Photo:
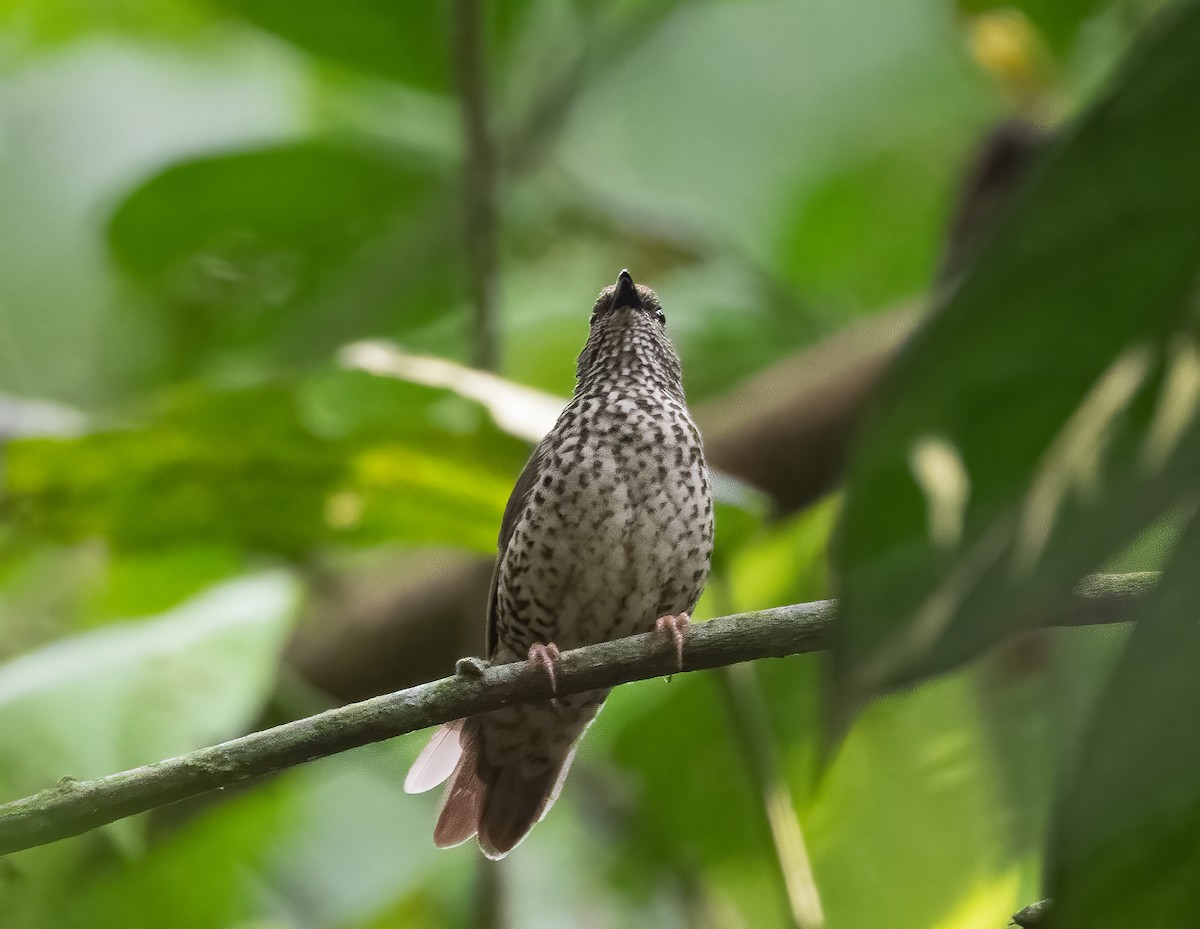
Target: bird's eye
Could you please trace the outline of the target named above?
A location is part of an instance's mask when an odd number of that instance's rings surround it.
[[[655,310],[655,317],[659,324],[665,326],[666,322],[666,316],[664,312],[660,307]]]

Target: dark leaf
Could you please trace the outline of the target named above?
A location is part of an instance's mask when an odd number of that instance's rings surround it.
[[[455,4],[441,0],[415,0],[401,4],[388,0],[344,0],[335,6],[315,0],[216,0],[222,7],[314,54],[386,78],[440,94],[453,91],[452,20]],[[476,5],[489,20],[485,26],[491,33],[496,51],[502,48],[512,37],[527,5],[517,0],[500,3],[480,3]]]
[[[385,327],[386,320],[412,313],[427,319],[431,312],[444,311],[453,298],[453,213],[448,174],[438,167],[368,147],[318,141],[202,158],[171,166],[138,187],[119,205],[108,227],[113,256],[128,274],[148,287],[162,313],[147,322],[163,327],[175,373],[189,372],[199,360],[241,349],[293,355],[318,343],[326,351],[343,340]]]
[[[1050,924],[1058,929],[1123,929],[1127,927],[1180,927],[1200,924],[1200,901],[1195,892],[1195,878],[1200,872],[1200,677],[1200,523],[1194,523],[1181,541],[1153,599],[1146,605],[1108,688],[1100,700],[1080,757],[1060,790],[1054,817],[1047,869],[1049,894],[1053,900]]]
[[[851,466],[846,504],[834,555],[843,600],[834,658],[835,682],[843,712],[878,691],[967,659],[1014,629],[1027,627],[1193,483],[1194,415],[1200,368],[1190,301],[1200,260],[1200,179],[1188,153],[1200,146],[1200,5],[1189,4],[1173,9],[1134,51],[1109,94],[1055,147],[949,302],[912,341],[883,385]]]

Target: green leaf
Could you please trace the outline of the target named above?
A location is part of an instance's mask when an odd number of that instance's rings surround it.
[[[873,153],[858,163],[845,166],[818,186],[801,184],[791,221],[780,237],[781,252],[775,264],[810,301],[853,302],[861,306],[884,306],[920,292],[932,275],[944,223],[942,198],[945,188],[945,170],[930,150],[942,142],[932,142],[921,150]]]
[[[58,46],[98,33],[114,33],[154,39],[190,37],[209,24],[212,14],[199,5],[179,0],[112,0],[103,4],[92,3],[87,0],[11,0],[0,7],[0,28],[5,32],[11,51],[41,51],[44,46]]]
[[[266,917],[265,897],[273,851],[299,811],[299,798],[287,782],[275,781],[212,807],[157,844],[144,856],[71,877],[71,894],[54,894],[42,901],[42,925],[53,925],[62,929],[122,929],[167,926],[177,929],[207,929],[218,926],[272,925],[251,920]]]
[[[414,198],[429,180],[428,172],[387,157],[383,152],[326,142],[304,142],[270,148],[207,157],[170,166],[136,188],[117,209],[109,226],[113,251],[123,268],[141,279],[158,280],[178,271],[180,264],[205,249],[235,237],[246,241],[241,246],[250,252],[258,242],[306,261],[330,262],[330,253],[342,256],[366,236],[379,230],[394,211]]]
[[[714,506],[714,523],[716,535],[714,554],[714,568],[719,571],[729,559],[733,557],[762,529],[769,511],[769,503],[764,494],[737,478],[715,470],[712,475]]]
[[[305,381],[220,392],[185,392],[147,425],[64,440],[31,440],[9,444],[5,479],[10,513],[21,539],[73,540],[99,535],[121,550],[150,551],[203,544],[227,546],[236,550],[299,556],[322,544],[381,542],[454,545],[490,553],[510,488],[529,451],[524,443],[499,431],[479,405],[449,391],[356,372],[335,371]]]
[[[878,702],[867,710],[820,781],[820,791],[813,791],[816,741],[811,735],[819,726],[819,675],[812,659],[797,658],[765,666],[773,672],[764,679],[770,707],[796,741],[787,746],[811,799],[799,807],[830,926],[888,926],[892,929],[1002,927],[1017,904],[1015,865],[1005,844],[1006,811],[997,801],[992,760],[979,728],[972,699],[969,671]],[[803,666],[802,687],[789,693],[788,673],[795,680]]]
[[[278,654],[296,603],[296,587],[285,574],[267,574],[224,584],[158,617],[107,626],[51,645],[0,667],[0,796],[10,799],[46,786],[62,776],[95,777],[184,752],[234,734],[253,718],[274,678]]]
[[[611,745],[606,745],[606,730],[589,738],[589,751],[606,748],[629,779],[623,817],[618,820],[621,853],[613,860],[614,878],[639,895],[646,895],[671,876],[705,877],[722,886],[753,919],[752,925],[775,926],[785,912],[780,901],[770,835],[755,792],[752,778],[729,731],[729,721],[718,680],[711,674],[692,674],[673,679],[668,686],[656,681],[618,688],[610,698],[602,726],[616,733]],[[722,797],[719,804],[710,803],[713,796]]]
[[[1079,34],[1081,26],[1091,17],[1113,4],[1110,0],[957,0],[956,6],[964,13],[977,14],[991,11],[1015,8],[1024,14],[1038,29],[1052,48],[1060,52],[1068,51],[1074,44]]]
[[[239,349],[257,351],[266,341],[269,355],[327,350],[343,341],[380,327],[386,318],[413,313],[422,320],[451,303],[453,288],[449,243],[454,224],[444,221],[451,198],[447,173],[442,168],[385,150],[328,141],[311,141],[197,159],[170,166],[132,191],[115,211],[107,230],[112,253],[123,270],[150,290],[159,305],[146,325],[165,328],[167,361],[183,371],[213,354]]]
[[[319,0],[216,0],[224,8],[314,54],[389,79],[437,93],[449,93],[454,89],[452,47],[452,18],[454,4],[437,0],[415,0],[400,4],[387,0],[344,0],[334,9]],[[502,3],[477,4],[487,19],[482,27],[493,39],[494,50],[499,50],[513,35],[527,4],[514,0]]]
[[[1106,692],[1101,697],[1077,763],[1059,792],[1047,866],[1049,896],[1053,898],[1052,920],[1056,929],[1117,929],[1130,926],[1159,927],[1200,925],[1200,902],[1195,893],[1195,875],[1200,872],[1200,730],[1196,710],[1200,703],[1200,629],[1196,609],[1200,598],[1200,523],[1193,522],[1167,568],[1153,599],[1144,610]]]
[[[1188,154],[1200,145],[1200,4],[1178,5],[1134,50],[1112,89],[1053,152],[948,303],[913,339],[882,388],[851,465],[845,508],[833,555],[843,602],[834,655],[834,681],[843,711],[869,695],[968,658],[1063,599],[1080,576],[1093,569],[1191,485],[1198,358],[1190,299],[1200,258],[1200,179]]]

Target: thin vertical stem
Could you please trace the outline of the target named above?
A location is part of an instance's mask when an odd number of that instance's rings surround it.
[[[497,163],[495,145],[490,126],[487,75],[487,45],[485,0],[455,0],[453,44],[464,144],[463,180],[464,202],[464,237],[472,313],[471,362],[476,369],[499,371],[498,262]],[[504,900],[503,864],[480,859],[476,867],[474,919],[476,929],[503,929],[507,922]]]
[[[755,779],[770,830],[793,924],[799,929],[817,929],[824,924],[823,909],[810,862],[801,826],[790,791],[782,772],[772,733],[767,724],[767,709],[752,666],[746,663],[717,669],[733,718],[733,724],[747,763]]]
[[[454,0],[454,56],[464,138],[464,233],[473,316],[472,335],[472,364],[477,368],[494,371],[499,369],[498,259],[497,158],[489,117],[485,0]]]
[[[476,875],[474,893],[474,929],[503,929],[506,925],[506,910],[503,878],[506,871],[506,863],[501,861],[491,861],[478,854],[476,864]]]
[[[771,834],[790,918],[796,929],[819,929],[824,923],[824,913],[799,819],[779,758],[774,737],[769,724],[768,709],[752,665],[736,664],[715,669],[728,707],[735,736],[741,745],[743,756],[755,782]],[[727,578],[713,578],[711,585],[721,607],[732,606]]]

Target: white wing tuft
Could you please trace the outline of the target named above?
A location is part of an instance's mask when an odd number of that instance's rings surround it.
[[[414,794],[429,790],[445,781],[454,771],[458,763],[462,750],[460,738],[463,720],[456,720],[442,726],[437,730],[410,769],[403,784],[406,793]]]

